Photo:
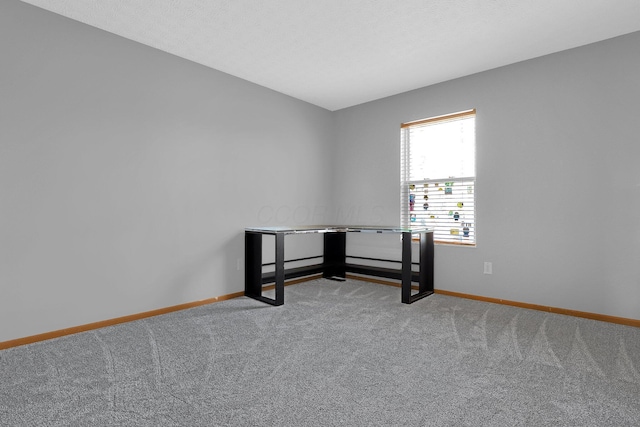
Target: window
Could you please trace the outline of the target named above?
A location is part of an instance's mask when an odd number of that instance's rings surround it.
[[[439,243],[469,245],[474,246],[476,241],[475,199],[475,109],[462,112],[401,124],[401,223],[403,227],[427,227],[434,230],[434,242]]]

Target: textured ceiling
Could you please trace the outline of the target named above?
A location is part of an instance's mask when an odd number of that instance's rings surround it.
[[[640,30],[640,0],[257,0],[22,0],[28,3],[227,73],[331,110],[339,109],[459,77]]]

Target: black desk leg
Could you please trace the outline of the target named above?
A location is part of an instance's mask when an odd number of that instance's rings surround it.
[[[245,232],[245,295],[252,298],[260,297],[262,292],[262,234],[251,232]]]
[[[432,294],[434,291],[434,242],[433,233],[420,233],[420,248],[419,293],[426,296]]]
[[[253,232],[245,232],[245,296],[264,302],[271,305],[280,305],[284,304],[284,234],[278,232],[275,236],[275,299],[269,298],[262,295],[262,234]]]
[[[401,298],[402,302],[407,304],[411,303],[411,279],[412,273],[411,266],[412,258],[411,254],[412,250],[411,244],[412,232],[402,232],[402,282],[401,286],[402,290],[402,294]]]
[[[284,257],[284,239],[285,235],[281,233],[277,233],[275,237],[275,302],[273,305],[284,305],[284,282],[285,278]]]
[[[412,259],[411,254],[412,250],[411,241],[412,232],[402,232],[402,303],[410,304],[433,293],[434,288],[433,281],[433,271],[434,252],[433,233],[419,233],[420,237],[419,246],[420,251],[419,256],[419,285],[418,292],[412,296],[411,291],[411,280],[412,274],[411,269]]]
[[[344,278],[346,275],[346,232],[338,232],[334,233],[324,233],[324,240],[323,265],[323,277],[326,278],[339,277]]]

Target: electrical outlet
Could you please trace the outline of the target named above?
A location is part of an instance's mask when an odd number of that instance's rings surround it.
[[[492,274],[492,262],[486,262],[485,260],[484,265],[484,274]]]

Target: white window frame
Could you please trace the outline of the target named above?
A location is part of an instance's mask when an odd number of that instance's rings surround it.
[[[434,231],[434,240],[436,244],[476,246],[477,242],[476,206],[475,141],[475,125],[476,109],[459,112],[401,124],[401,227],[406,228],[422,228],[426,226]],[[455,172],[448,176],[423,177],[419,180],[411,170],[411,129],[421,126],[431,126],[466,119],[474,119],[473,155],[474,170],[474,176],[455,176]]]

